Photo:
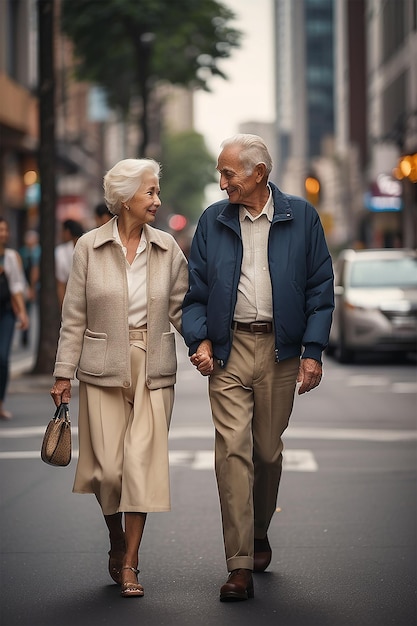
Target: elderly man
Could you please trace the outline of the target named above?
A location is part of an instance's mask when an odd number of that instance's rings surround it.
[[[334,305],[332,264],[319,217],[315,209],[303,199],[285,194],[267,180],[273,165],[267,148],[260,136],[243,134],[223,141],[217,165],[221,188],[229,197],[212,205],[201,216],[193,239],[189,261],[189,288],[184,301],[182,327],[192,362],[203,375],[209,376],[209,394],[215,431],[215,467],[221,508],[226,559],[229,576],[220,591],[220,601],[245,600],[254,596],[252,572],[264,572],[271,560],[271,549],[267,533],[275,509],[282,468],[282,435],[288,424],[293,405],[296,382],[300,383],[298,393],[303,394],[318,386],[322,376],[321,355],[327,344]]]

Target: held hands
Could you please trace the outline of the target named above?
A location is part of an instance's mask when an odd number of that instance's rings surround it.
[[[190,358],[191,362],[203,376],[208,376],[212,373],[213,369],[213,359],[212,346],[211,341],[207,340],[203,340],[200,344],[197,350]]]
[[[51,395],[56,406],[58,406],[62,403],[69,403],[71,396],[71,381],[68,379],[56,379],[54,384],[50,391],[50,395]]]
[[[322,365],[314,359],[308,358],[300,359],[300,365],[297,378],[297,382],[301,384],[298,390],[298,394],[300,395],[313,389],[319,385],[322,377]]]

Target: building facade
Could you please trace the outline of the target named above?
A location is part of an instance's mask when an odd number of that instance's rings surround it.
[[[289,191],[309,197],[319,210],[329,243],[335,250],[346,245],[370,247],[415,246],[416,218],[417,140],[417,33],[416,28],[417,0],[411,0],[275,0],[276,54],[277,150],[281,185]],[[317,192],[312,194],[303,186],[306,180],[313,180]]]
[[[389,247],[396,246],[417,247],[417,46],[417,0],[366,0],[367,49],[367,70],[368,144],[369,159],[366,195],[367,199],[363,224],[364,235],[373,246]],[[398,165],[402,163],[407,165],[403,172]]]

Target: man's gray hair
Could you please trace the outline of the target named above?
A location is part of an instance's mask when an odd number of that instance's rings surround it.
[[[155,175],[159,181],[161,165],[153,159],[144,158],[142,159],[124,159],[115,164],[106,174],[103,181],[104,193],[104,199],[109,210],[114,215],[119,215],[122,204],[128,202],[135,194],[141,185],[145,173],[150,173]]]
[[[236,145],[241,146],[242,150],[240,154],[240,159],[243,164],[247,174],[251,174],[258,163],[264,163],[268,178],[273,166],[272,160],[267,147],[263,139],[259,136],[251,134],[237,134],[224,140],[221,145],[222,150],[223,148]]]

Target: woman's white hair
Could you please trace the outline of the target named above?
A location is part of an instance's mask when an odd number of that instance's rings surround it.
[[[114,215],[119,215],[123,203],[127,203],[135,194],[141,185],[145,173],[150,173],[155,175],[159,181],[161,168],[159,163],[152,159],[144,158],[142,159],[124,159],[115,164],[106,174],[103,179],[104,195],[105,202],[110,212]]]
[[[242,148],[239,157],[244,167],[247,174],[250,175],[258,164],[262,163],[266,166],[267,179],[273,167],[272,159],[265,143],[261,137],[251,134],[237,134],[221,142],[221,148],[223,149],[227,147],[237,145]]]

